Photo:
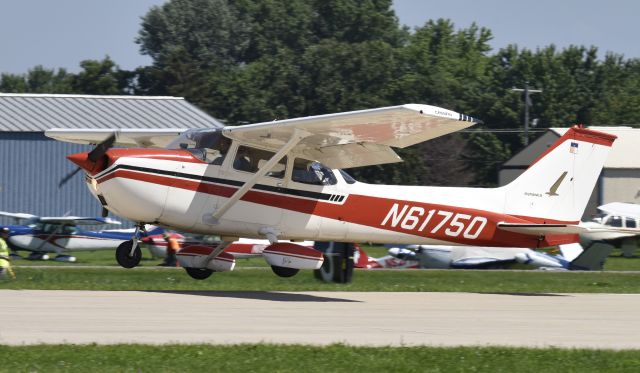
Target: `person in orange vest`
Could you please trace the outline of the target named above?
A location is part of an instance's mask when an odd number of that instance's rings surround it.
[[[176,254],[180,249],[180,245],[177,239],[167,232],[165,232],[163,236],[167,243],[167,247],[165,261],[160,265],[174,267],[178,266],[177,257],[176,259]]]

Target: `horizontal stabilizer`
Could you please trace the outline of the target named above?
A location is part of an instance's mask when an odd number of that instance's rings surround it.
[[[499,229],[512,232],[530,235],[549,235],[590,233],[601,232],[628,234],[640,234],[640,229],[636,228],[599,227],[589,227],[583,224],[534,224],[506,223],[502,222],[497,225]]]
[[[530,224],[508,223],[501,222],[497,225],[499,229],[506,231],[530,235],[546,235],[569,234],[579,234],[587,231],[590,229],[574,224]]]

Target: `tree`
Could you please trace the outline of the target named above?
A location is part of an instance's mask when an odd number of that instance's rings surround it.
[[[246,26],[234,7],[230,6],[228,0],[171,0],[160,7],[154,6],[142,19],[142,27],[136,42],[140,44],[142,53],[150,56],[153,60],[156,67],[165,69],[177,52],[186,54],[189,59],[202,67],[243,63],[242,56],[248,42],[246,31]]]
[[[11,74],[4,74],[0,75],[0,91],[7,93],[72,93],[73,89],[71,85],[72,74],[67,73],[66,69],[59,69],[56,71],[52,69],[47,69],[42,66],[36,66],[23,75]]]
[[[83,70],[77,74],[72,76],[70,80],[72,89],[76,93],[99,95],[114,95],[123,94],[127,81],[128,74],[120,71],[114,62],[107,56],[102,61],[92,60],[83,60],[80,64]]]

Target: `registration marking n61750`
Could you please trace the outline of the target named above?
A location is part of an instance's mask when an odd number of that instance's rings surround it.
[[[394,203],[383,220],[380,225],[395,228],[399,226],[400,228],[411,231],[418,227],[417,231],[422,233],[425,229],[431,234],[437,234],[444,230],[444,234],[451,237],[457,237],[461,235],[467,239],[476,239],[482,232],[487,223],[487,218],[482,216],[476,216],[439,209],[431,209],[427,211],[422,207],[418,206],[402,205],[398,203]],[[432,229],[426,229],[433,220],[434,224],[429,227]],[[433,219],[435,215],[441,219]]]

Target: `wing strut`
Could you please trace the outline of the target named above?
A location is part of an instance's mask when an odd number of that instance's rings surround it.
[[[202,221],[206,224],[214,225],[218,224],[220,218],[240,199],[256,184],[258,180],[264,176],[268,172],[294,147],[304,138],[311,135],[311,133],[298,129],[295,129],[289,141],[265,164],[240,188],[218,209],[212,215],[205,214]]]

